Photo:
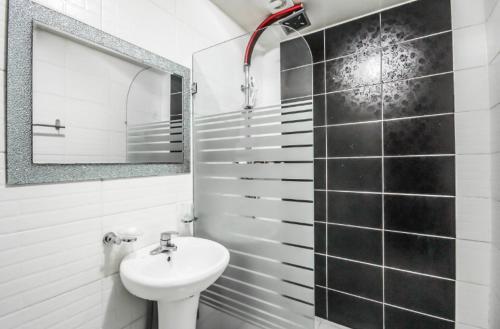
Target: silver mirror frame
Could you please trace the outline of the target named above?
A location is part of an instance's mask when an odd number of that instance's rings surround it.
[[[28,0],[9,0],[8,5],[8,39],[6,92],[6,164],[7,184],[14,185],[67,182],[137,177],[170,175],[190,172],[190,128],[191,124],[190,87],[190,70],[185,67],[67,16]],[[183,141],[184,163],[175,164],[33,164],[32,157],[32,74],[33,27],[36,22],[56,31],[108,50],[142,64],[182,76],[183,80]]]

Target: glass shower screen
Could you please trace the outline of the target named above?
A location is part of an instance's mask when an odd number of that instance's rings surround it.
[[[306,42],[298,33],[280,25],[272,25],[265,30],[255,47],[250,68],[249,86],[252,108],[245,108],[245,76],[243,66],[244,56],[249,34],[196,53],[193,57],[193,81],[197,83],[197,92],[194,96],[194,118],[193,122],[195,214],[198,220],[195,224],[195,235],[217,241],[226,246],[231,254],[230,264],[220,279],[202,295],[201,302],[260,327],[276,329],[314,328],[314,266],[313,173],[312,74],[313,70],[311,52]],[[294,58],[281,58],[281,47],[293,47]]]

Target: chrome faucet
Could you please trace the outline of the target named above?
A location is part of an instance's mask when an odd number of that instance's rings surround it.
[[[169,231],[161,233],[160,242],[160,246],[151,251],[150,254],[155,255],[161,253],[169,253],[177,250],[177,246],[171,242],[172,238],[172,235],[178,235],[179,233],[175,231]]]

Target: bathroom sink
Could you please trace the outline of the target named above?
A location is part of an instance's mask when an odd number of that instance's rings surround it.
[[[123,260],[120,266],[120,275],[123,283],[127,290],[138,297],[145,299],[158,301],[159,329],[195,329],[196,315],[200,292],[206,289],[218,279],[228,265],[229,259],[229,251],[219,243],[204,239],[192,237],[171,238],[173,243],[178,248],[174,251],[154,254],[150,253],[156,246],[149,246],[127,255]]]

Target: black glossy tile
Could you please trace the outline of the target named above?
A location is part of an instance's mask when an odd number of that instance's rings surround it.
[[[381,303],[374,302],[329,290],[328,293],[328,320],[335,323],[351,328],[362,329],[383,329],[383,307]]]
[[[401,44],[388,46],[383,49],[382,62],[382,77],[383,81],[401,80],[452,71],[453,67],[452,36],[450,32],[439,35],[407,42]]]
[[[349,125],[331,126],[327,128],[328,153],[328,157],[347,157],[370,156],[381,156],[382,152],[382,148],[381,135],[382,131],[380,122],[376,122],[374,123],[366,123]]]
[[[327,291],[326,289],[321,287],[315,286],[315,316],[325,319],[327,318]]]
[[[328,172],[328,190],[353,191],[357,191],[380,192],[382,188],[381,168],[382,164],[380,159],[334,159],[328,160],[327,168]]]
[[[325,64],[326,63],[322,62],[321,63],[317,63],[313,65],[313,90],[315,95],[317,94],[321,94],[325,93]]]
[[[312,95],[312,65],[301,67],[284,71],[281,72],[281,99],[285,99],[303,97]]]
[[[325,99],[325,95],[319,95],[313,97],[313,125],[316,126],[321,126],[325,125],[326,121],[326,113],[325,115],[326,108]]]
[[[314,267],[315,275],[315,284],[318,285],[322,286],[326,286],[326,272],[327,260],[327,256],[322,255],[318,254],[315,254],[315,263]]]
[[[451,30],[451,9],[449,0],[421,0],[401,6],[382,12],[381,20],[382,26],[382,42],[385,43],[399,42],[449,30]]]
[[[377,230],[348,227],[329,224],[327,225],[328,233],[328,254],[334,256],[380,265],[382,264],[382,232]]]
[[[318,223],[318,222],[314,224],[314,251],[318,253],[326,254],[326,230],[327,228],[325,223]]]
[[[455,278],[455,240],[407,234],[389,232],[385,232],[385,265],[389,267],[442,277],[453,279]]]
[[[373,85],[381,82],[381,64],[380,66],[381,51],[376,49],[329,61],[326,62],[326,91],[331,92],[360,87],[369,85]]]
[[[382,111],[381,92],[381,85],[376,85],[347,91],[327,94],[327,124],[333,124],[352,123],[356,122],[380,120]]]
[[[325,34],[326,60],[351,54],[356,52],[363,51],[369,48],[378,47],[380,44],[380,21],[379,14],[372,15],[326,29]]]
[[[439,319],[404,310],[389,306],[385,305],[385,329],[451,329],[455,329],[455,324],[452,322]]]
[[[316,159],[314,161],[314,185],[315,189],[326,189],[326,160],[322,160]]]
[[[317,127],[315,128],[314,129],[314,156],[315,158],[322,157],[320,158],[326,157],[326,128],[324,127]]]
[[[283,70],[289,69],[305,65],[312,64],[313,59],[312,58],[308,43],[302,38],[296,38],[294,39],[285,41],[280,44],[280,69]]]
[[[455,195],[455,158],[452,156],[437,156],[435,157],[419,157],[397,158],[385,158],[384,162],[385,178],[385,192],[416,194]]]
[[[455,137],[454,114],[440,116],[415,118],[399,120],[393,120],[384,122],[384,155],[408,155],[431,154],[455,154]]]
[[[389,269],[385,269],[385,299],[386,303],[446,319],[454,320],[455,316],[455,282],[450,280],[441,279],[419,275]]]
[[[454,88],[453,73],[442,75],[402,81],[389,83],[384,84],[384,97],[383,101],[384,105],[384,118],[387,119],[445,113],[454,113]]]
[[[304,36],[304,37],[310,48],[311,54],[312,54],[313,62],[317,62],[325,60],[324,59],[324,30],[316,32]]]
[[[328,214],[328,222],[367,227],[378,228],[382,228],[382,196],[375,194],[346,193],[342,192],[328,192],[327,198],[329,211]]]
[[[182,111],[183,96],[182,93],[178,93],[170,95],[170,110],[171,120],[177,120],[181,119]]]
[[[368,265],[329,257],[327,260],[328,264],[328,287],[332,289],[380,301],[382,301],[383,291],[382,267]]]
[[[173,74],[171,75],[171,79],[170,92],[173,93],[177,93],[182,92],[182,86],[183,78],[180,76]]]
[[[411,196],[384,195],[384,212],[385,228],[389,230],[453,237],[455,237],[455,198],[449,198]]]
[[[315,221],[322,221],[322,222],[326,221],[326,208],[327,196],[325,191],[315,191],[314,194],[314,210],[315,214],[314,217]]]

